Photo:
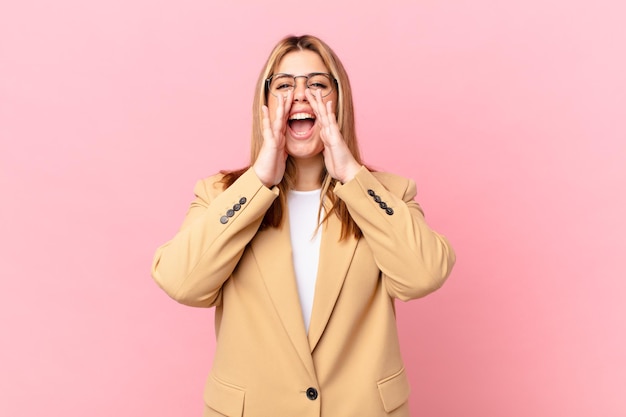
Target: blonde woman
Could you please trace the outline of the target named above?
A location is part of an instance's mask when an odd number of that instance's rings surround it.
[[[400,351],[395,319],[394,299],[408,300],[422,297],[439,288],[449,275],[456,258],[447,240],[429,228],[415,199],[415,182],[389,173],[372,172],[361,162],[355,131],[352,96],[348,77],[336,54],[323,42],[314,36],[290,36],[277,43],[257,81],[254,105],[250,166],[238,171],[225,171],[196,183],[195,197],[179,232],[156,251],[152,271],[153,278],[173,299],[190,306],[215,307],[216,352],[204,392],[204,416],[287,417],[353,417],[410,416],[408,402],[410,390]]]

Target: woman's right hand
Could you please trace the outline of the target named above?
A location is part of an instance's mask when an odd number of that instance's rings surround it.
[[[274,120],[270,120],[269,108],[265,104],[262,108],[263,116],[263,142],[256,160],[253,166],[255,173],[264,185],[269,188],[277,184],[282,180],[285,170],[287,154],[286,149],[286,141],[285,134],[289,112],[293,98],[293,93],[289,92],[286,96],[281,96],[276,98],[278,103]]]

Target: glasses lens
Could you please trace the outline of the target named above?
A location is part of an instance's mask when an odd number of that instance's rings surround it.
[[[275,95],[287,94],[288,91],[293,90],[295,83],[293,76],[287,75],[279,75],[271,79],[270,87],[270,91]]]
[[[332,82],[330,78],[327,74],[314,74],[309,76],[307,85],[313,92],[320,91],[322,96],[326,96],[332,92]]]
[[[287,74],[277,74],[270,79],[269,88],[271,93],[276,96],[285,95],[290,91],[295,89],[297,78],[306,78],[307,86],[313,93],[320,91],[322,96],[324,97],[330,94],[333,90],[333,79],[328,74],[320,73],[314,73],[307,76],[295,76]]]

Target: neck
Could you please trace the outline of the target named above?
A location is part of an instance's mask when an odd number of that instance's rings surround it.
[[[294,189],[298,191],[309,191],[321,188],[321,176],[324,165],[323,156],[321,153],[313,157],[304,159],[293,159],[296,166],[296,180]]]

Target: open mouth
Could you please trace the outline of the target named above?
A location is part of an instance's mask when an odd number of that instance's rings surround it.
[[[291,114],[288,121],[289,128],[294,137],[299,137],[303,138],[308,136],[311,132],[315,124],[315,118],[314,114],[303,112]]]

